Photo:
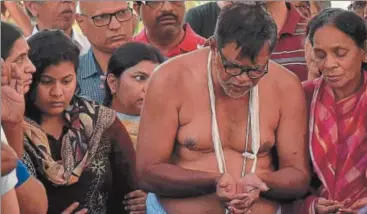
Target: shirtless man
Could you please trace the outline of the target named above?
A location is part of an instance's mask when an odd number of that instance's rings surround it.
[[[233,213],[247,213],[249,206],[251,213],[259,214],[278,213],[281,200],[291,200],[302,196],[306,193],[310,179],[306,133],[307,125],[305,96],[299,80],[296,76],[277,64],[268,60],[275,45],[277,37],[276,25],[270,16],[258,5],[246,5],[242,3],[236,3],[223,9],[219,17],[215,35],[216,39],[211,41],[210,48],[204,48],[175,58],[162,65],[153,75],[148,87],[140,125],[137,156],[137,168],[141,189],[157,194],[163,211],[170,214],[182,213],[199,214],[207,213],[214,214],[223,214],[227,205]],[[250,198],[242,197],[251,192],[260,193],[258,189],[263,190],[260,198],[254,203],[247,203]],[[271,150],[276,144],[279,169],[274,168]],[[251,118],[248,119],[250,106]],[[242,177],[243,167],[245,172]]]

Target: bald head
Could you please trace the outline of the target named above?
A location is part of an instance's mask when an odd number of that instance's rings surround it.
[[[83,14],[92,16],[95,15],[102,13],[102,11],[105,12],[109,11],[114,10],[118,7],[122,7],[123,8],[128,6],[129,4],[128,2],[124,1],[80,1],[79,5],[80,9],[80,12]]]
[[[80,27],[86,37],[87,37],[95,51],[111,54],[116,48],[129,41],[133,34],[133,26],[132,22],[133,14],[128,2],[124,1],[80,1],[79,8],[81,14],[77,14],[77,20]]]

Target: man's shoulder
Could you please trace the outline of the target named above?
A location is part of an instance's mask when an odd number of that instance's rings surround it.
[[[198,63],[192,63],[196,61],[202,61],[197,59],[202,57],[202,52],[206,50],[199,49],[199,50],[192,51],[188,53],[182,54],[178,56],[171,58],[163,63],[155,70],[153,75],[155,79],[158,79],[163,82],[169,81],[173,86],[187,80],[187,78],[193,78],[193,76],[197,70]]]
[[[280,90],[284,90],[291,86],[299,88],[301,87],[301,82],[297,76],[294,73],[283,66],[273,61],[269,61],[269,81],[275,83]]]
[[[79,57],[78,75],[78,76],[82,75],[83,77],[83,73],[86,72],[91,71],[97,69],[95,68],[95,64],[94,57],[92,55],[92,51],[90,48],[89,51],[84,54],[80,56]]]

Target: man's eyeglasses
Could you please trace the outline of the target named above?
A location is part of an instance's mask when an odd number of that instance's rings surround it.
[[[106,26],[110,24],[113,16],[120,22],[123,22],[131,20],[133,17],[133,12],[131,8],[127,8],[116,12],[117,13],[107,14],[102,14],[94,16],[90,16],[82,14],[81,15],[88,17],[92,19],[95,26],[97,27],[101,27]]]
[[[239,65],[235,63],[231,62],[228,61],[223,54],[222,50],[219,48],[218,48],[220,56],[221,56],[222,63],[226,73],[232,76],[239,76],[243,74],[244,73],[246,73],[250,79],[257,79],[262,77],[266,74],[268,73],[268,63],[270,62],[267,62],[263,70],[259,67],[251,67]]]
[[[176,6],[182,6],[184,5],[184,1],[142,1],[144,4],[150,7],[155,9],[160,8],[162,8],[165,2],[170,3]]]

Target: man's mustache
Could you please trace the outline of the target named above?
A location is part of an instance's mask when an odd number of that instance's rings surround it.
[[[159,22],[163,20],[168,18],[173,19],[177,21],[178,19],[179,18],[175,15],[171,13],[166,13],[164,14],[163,14],[157,18],[157,22]]]

